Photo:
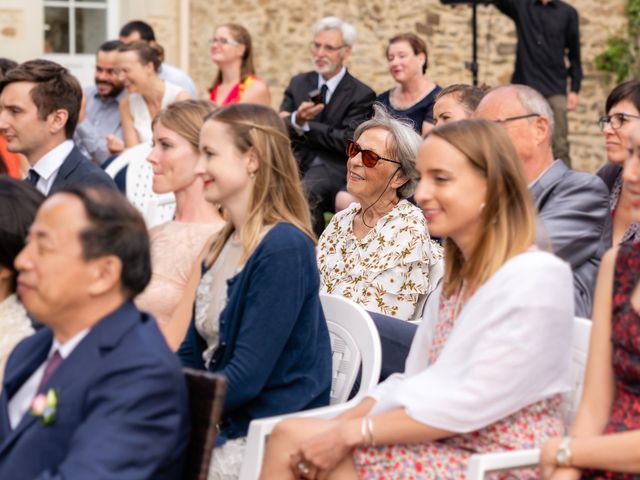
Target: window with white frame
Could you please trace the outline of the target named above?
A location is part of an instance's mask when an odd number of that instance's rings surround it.
[[[78,55],[87,54],[94,54],[97,49],[108,37],[108,8],[111,3],[107,0],[44,0],[44,54]]]

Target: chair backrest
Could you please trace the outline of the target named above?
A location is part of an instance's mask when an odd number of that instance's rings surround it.
[[[187,453],[183,480],[207,480],[211,458],[217,434],[217,428],[222,412],[227,385],[226,378],[219,374],[215,374],[205,371],[185,368],[183,370],[188,388],[191,423],[191,435]]]
[[[572,388],[570,392],[564,399],[562,407],[563,415],[567,428],[570,426],[577,412],[581,400],[587,360],[588,355],[591,327],[591,321],[587,319],[576,317],[574,323],[572,345],[571,374]]]
[[[367,311],[361,306],[343,297],[325,294],[320,296],[331,339],[332,351],[332,381],[330,399],[331,404],[343,403],[347,400],[360,370],[361,370],[360,388],[357,394],[358,397],[377,384],[379,378],[381,366],[381,348],[379,336],[374,323]]]

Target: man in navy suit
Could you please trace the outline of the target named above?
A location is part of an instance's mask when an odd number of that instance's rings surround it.
[[[186,386],[178,360],[168,347],[153,318],[137,310],[131,300],[145,288],[151,276],[149,242],[144,221],[134,208],[116,190],[102,187],[69,187],[49,197],[42,205],[30,230],[26,245],[15,261],[18,272],[18,292],[25,306],[45,327],[19,344],[8,360],[0,397],[0,478],[15,480],[81,480],[96,479],[167,480],[180,479],[189,430]]]
[[[324,228],[323,211],[335,211],[335,196],[346,181],[346,141],[352,139],[355,128],[370,116],[375,94],[372,89],[352,76],[343,65],[349,56],[356,37],[356,28],[336,17],[324,17],[313,26],[313,40],[310,45],[315,70],[294,76],[286,90],[280,108],[281,116],[288,125],[293,147],[303,176],[303,182],[311,208],[315,233],[320,236]]]
[[[82,99],[82,91],[79,83],[65,68],[51,61],[38,59],[26,62],[11,70],[0,84],[0,131],[6,136],[8,151],[24,154],[30,165],[27,180],[45,195],[51,194],[68,185],[103,185],[115,188],[113,181],[107,174],[80,153],[72,141],[79,115]]]

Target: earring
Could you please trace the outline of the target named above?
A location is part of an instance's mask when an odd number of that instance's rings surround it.
[[[256,175],[255,171],[250,171],[249,174],[250,179],[253,180],[254,180]]]
[[[480,206],[479,211],[482,212],[486,205],[485,201],[484,203],[483,201]]]

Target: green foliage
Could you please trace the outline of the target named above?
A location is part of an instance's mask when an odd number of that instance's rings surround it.
[[[628,0],[625,8],[625,12],[628,18],[628,24],[626,36],[619,35],[608,38],[605,50],[595,57],[595,64],[597,69],[615,74],[618,83],[631,78],[637,78],[640,74],[640,45],[639,41],[640,33],[640,0]]]

